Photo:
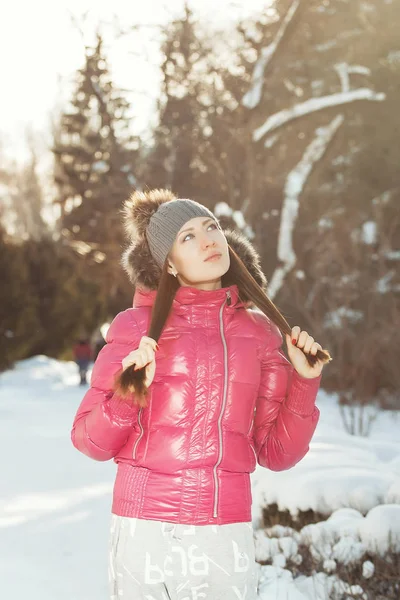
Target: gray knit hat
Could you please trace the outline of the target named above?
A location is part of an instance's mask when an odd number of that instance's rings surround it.
[[[159,266],[163,267],[165,261],[179,231],[185,223],[193,218],[202,216],[212,218],[216,223],[218,220],[210,210],[201,204],[189,199],[174,199],[160,205],[158,209],[151,217],[148,225],[146,229],[146,236],[151,254]]]

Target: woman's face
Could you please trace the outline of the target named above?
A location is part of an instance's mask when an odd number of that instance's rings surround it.
[[[178,233],[169,255],[169,273],[177,273],[177,279],[181,285],[195,287],[206,290],[221,288],[221,278],[229,269],[230,261],[227,241],[220,227],[212,218],[196,217],[186,222]]]

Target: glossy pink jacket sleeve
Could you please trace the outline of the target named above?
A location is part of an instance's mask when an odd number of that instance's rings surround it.
[[[72,443],[79,451],[96,460],[105,461],[115,457],[126,441],[138,415],[138,407],[123,400],[113,392],[113,383],[115,376],[122,366],[122,359],[131,351],[138,347],[140,338],[136,323],[130,315],[128,310],[117,315],[109,328],[106,339],[107,343],[100,352],[93,367],[90,387],[83,399],[77,411],[73,424],[71,435]]]
[[[253,434],[258,463],[262,466],[275,471],[285,470],[291,468],[303,458],[308,451],[310,443],[319,419],[319,409],[314,405],[322,376],[311,379],[306,379],[299,375],[282,352],[282,335],[276,326],[270,322],[270,330],[268,344],[261,357],[262,371],[261,380],[256,408]]]

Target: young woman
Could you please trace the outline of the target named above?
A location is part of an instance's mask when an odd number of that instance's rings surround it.
[[[266,282],[260,268],[258,256],[248,241],[235,234],[223,231],[213,213],[193,200],[178,199],[167,190],[154,190],[143,193],[136,192],[125,205],[125,224],[132,243],[124,256],[124,264],[135,286],[133,307],[117,315],[107,333],[107,343],[95,362],[90,387],[79,408],[73,424],[72,440],[76,448],[96,461],[114,459],[118,466],[113,496],[110,565],[111,598],[129,600],[212,600],[255,599],[258,594],[252,525],[250,476],[257,464],[273,470],[291,469],[306,454],[320,414],[315,406],[323,365],[331,358],[308,333],[288,324],[264,292]],[[281,330],[285,333],[289,360],[283,355]]]

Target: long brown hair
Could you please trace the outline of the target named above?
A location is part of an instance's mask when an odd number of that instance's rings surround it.
[[[291,328],[286,320],[274,303],[270,300],[265,292],[251,275],[240,258],[229,245],[230,266],[226,274],[222,276],[221,281],[222,287],[226,287],[236,284],[238,288],[240,301],[249,302],[257,307],[278,327],[282,334],[291,334]],[[168,273],[168,261],[166,259],[162,272],[154,304],[152,308],[151,318],[147,336],[158,342],[170,312],[175,295],[180,285],[176,278]],[[115,382],[115,390],[118,395],[143,407],[147,406],[146,398],[148,390],[144,383],[145,377],[145,367],[136,371],[132,365],[119,374]],[[328,350],[318,350],[316,355],[307,354],[306,357],[310,365],[314,365],[319,360],[325,363],[331,360]]]

